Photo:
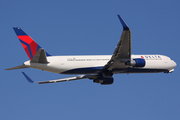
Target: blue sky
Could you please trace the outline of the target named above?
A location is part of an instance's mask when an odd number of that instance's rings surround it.
[[[28,1],[22,0],[1,0],[0,9],[1,20],[0,24],[1,28],[0,32],[1,58],[0,101],[0,119],[5,120],[37,120],[41,119],[46,120],[57,120],[61,119],[68,120],[130,120],[157,120],[161,119],[166,120],[180,120],[180,82],[179,65],[172,74],[166,74],[162,73],[154,74],[122,74],[114,75],[115,81],[113,85],[105,86],[93,83],[92,81],[87,79],[83,80],[62,83],[41,85],[28,83],[21,72],[23,71],[29,75],[33,80],[37,81],[68,77],[68,76],[32,69],[25,69],[10,71],[6,71],[3,69],[23,64],[28,58],[13,30],[12,27],[20,27],[28,34],[42,47],[49,53],[53,55],[101,55],[112,54],[117,44],[122,32],[122,27],[116,14],[120,14],[130,28],[132,33],[132,54],[160,54],[169,56],[179,64],[180,26],[179,22],[180,20],[180,1],[176,0],[153,0],[149,1],[145,0],[128,0],[124,1],[114,0],[108,1],[100,0],[82,1],[84,0],[69,1],[45,0],[41,1],[35,0]]]

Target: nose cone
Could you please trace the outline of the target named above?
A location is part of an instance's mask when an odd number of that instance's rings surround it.
[[[177,65],[176,62],[172,60],[172,65],[174,69]]]

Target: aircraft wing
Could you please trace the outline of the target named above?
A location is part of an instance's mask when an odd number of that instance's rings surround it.
[[[123,31],[120,39],[113,54],[111,59],[113,60],[114,59],[122,60],[126,59],[130,59],[131,55],[131,32],[129,28],[120,16],[118,15],[119,18],[123,26]]]
[[[122,18],[121,18],[119,14],[118,17],[123,27],[123,31],[119,41],[112,56],[110,60],[103,68],[103,70],[107,70],[110,71],[116,68],[125,68],[126,66],[125,67],[125,62],[129,61],[131,58],[131,32],[129,28]]]
[[[23,72],[22,72],[26,79],[31,83],[40,83],[38,84],[52,83],[61,82],[70,81],[82,79],[89,78],[90,79],[94,79],[100,76],[98,75],[80,75],[72,77],[64,78],[60,79],[50,80],[45,81],[35,82],[30,78]]]

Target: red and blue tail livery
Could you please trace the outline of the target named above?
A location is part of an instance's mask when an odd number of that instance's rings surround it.
[[[19,39],[21,43],[29,58],[31,60],[34,56],[38,50],[40,48],[41,48],[31,37],[24,32],[21,28],[17,27],[13,27],[14,30],[17,35],[17,36]],[[46,56],[50,56],[47,52],[46,55]]]

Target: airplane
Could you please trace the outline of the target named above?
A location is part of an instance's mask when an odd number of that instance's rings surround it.
[[[131,33],[130,29],[123,19],[122,19],[120,15],[117,15],[122,25],[123,29],[120,39],[112,55],[88,55],[82,56],[84,55],[74,56],[53,56],[49,54],[41,47],[29,36],[19,27],[13,27],[16,34],[28,56],[30,60],[24,62],[23,65],[6,69],[6,70],[10,70],[26,68],[33,68],[51,72],[61,74],[73,75],[77,75],[77,76],[59,79],[42,81],[38,82],[35,82],[23,72],[22,73],[25,77],[30,83],[37,83],[41,84],[48,83],[52,83],[77,80],[89,78],[88,79],[92,80],[96,83],[100,83],[102,85],[108,85],[113,83],[114,81],[113,75],[123,73],[129,74],[130,73],[159,73],[163,72],[165,73],[169,73],[173,72],[177,64],[170,58],[166,56],[162,55],[131,55]]]

